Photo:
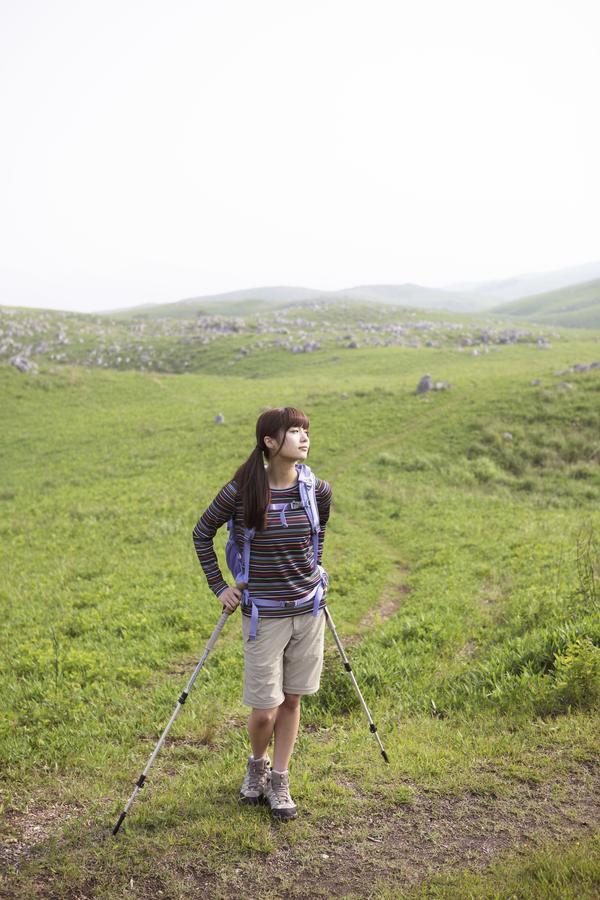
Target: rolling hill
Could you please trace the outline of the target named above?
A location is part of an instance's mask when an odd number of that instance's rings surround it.
[[[529,273],[508,278],[481,282],[463,282],[446,286],[446,290],[464,291],[506,302],[543,293],[553,292],[563,288],[589,282],[600,278],[600,262],[593,262],[580,265],[572,266],[548,272]]]
[[[543,324],[571,327],[584,327],[593,328],[600,327],[600,278],[587,282],[535,295],[497,306],[492,309],[493,313],[512,317],[520,317]]]
[[[485,312],[493,305],[495,300],[467,292],[456,292],[407,283],[400,285],[364,285],[336,291],[321,291],[302,287],[276,286],[259,287],[220,294],[188,298],[170,303],[158,304],[147,304],[99,313],[114,318],[142,317],[147,318],[165,317],[188,318],[204,314],[246,315],[274,310],[296,303],[319,301],[351,300],[361,302],[373,302],[394,306],[444,310],[456,312]]]

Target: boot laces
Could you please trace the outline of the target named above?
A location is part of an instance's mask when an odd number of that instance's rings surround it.
[[[253,790],[260,789],[265,776],[266,764],[263,762],[251,760],[249,764],[248,777],[248,789]]]
[[[276,773],[271,773],[271,783],[272,789],[279,803],[286,803],[291,802],[291,798],[289,790],[289,775],[280,775]]]

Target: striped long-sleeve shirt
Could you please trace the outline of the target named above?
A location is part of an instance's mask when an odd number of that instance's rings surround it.
[[[251,544],[250,566],[248,587],[252,598],[279,600],[297,600],[311,595],[320,580],[319,570],[315,566],[310,522],[304,508],[285,509],[287,527],[282,524],[279,511],[269,509],[267,513],[267,528],[256,532]],[[202,514],[193,530],[193,541],[199,561],[212,591],[218,596],[229,586],[221,573],[212,540],[218,529],[233,516],[237,530],[243,527],[243,514],[241,500],[236,483],[232,480],[223,487],[209,506]],[[321,564],[326,523],[329,515],[332,492],[328,482],[316,478],[316,496],[321,528],[317,564]],[[312,600],[308,599],[306,603],[284,608],[261,608],[261,615],[278,617],[305,613],[312,609]],[[297,481],[292,487],[271,490],[271,503],[300,502],[299,486]],[[250,609],[241,608],[244,614],[250,615]],[[325,594],[320,605],[325,606]]]

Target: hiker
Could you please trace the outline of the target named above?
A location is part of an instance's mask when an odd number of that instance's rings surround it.
[[[247,726],[252,751],[240,792],[240,802],[248,804],[268,802],[273,817],[282,820],[297,818],[297,808],[290,795],[288,767],[298,733],[301,696],[318,692],[323,663],[327,574],[321,565],[325,528],[329,515],[332,492],[328,483],[313,476],[305,462],[309,452],[309,420],[303,412],[292,407],[279,407],[262,412],[256,423],[256,447],[203,513],[193,531],[194,546],[209,586],[230,614],[241,602],[244,661],[243,703],[251,708]],[[226,522],[242,548],[240,537],[250,528],[248,579],[229,586],[222,576],[212,542],[217,530]],[[273,766],[267,752],[274,734]],[[314,526],[318,509],[318,527]]]

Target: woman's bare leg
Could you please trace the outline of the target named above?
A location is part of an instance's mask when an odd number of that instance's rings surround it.
[[[276,720],[280,707],[276,707],[268,709],[253,708],[248,719],[248,729],[250,741],[254,758],[259,759],[265,756],[272,736]]]
[[[285,694],[284,702],[277,709],[277,714],[274,726],[275,740],[273,764],[273,769],[279,772],[284,772],[288,767],[298,733],[300,717],[300,705],[301,695],[295,694]]]

